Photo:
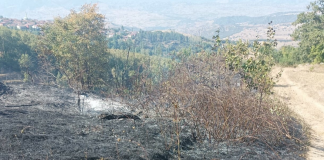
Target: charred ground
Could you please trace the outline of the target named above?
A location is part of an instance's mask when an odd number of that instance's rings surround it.
[[[0,159],[98,159],[102,158],[107,159],[177,159],[177,147],[174,133],[170,133],[160,130],[163,128],[172,127],[172,120],[159,119],[149,115],[149,118],[139,115],[135,115],[135,110],[127,113],[130,117],[119,115],[117,112],[113,114],[107,113],[99,115],[89,114],[81,114],[78,110],[75,104],[75,94],[70,90],[66,90],[48,86],[23,84],[6,86],[2,84],[2,88],[6,88],[6,92],[0,97]],[[298,156],[303,153],[296,148],[292,148],[284,146],[271,149],[261,142],[256,142],[252,144],[248,144],[243,142],[237,143],[224,142],[212,143],[208,143],[208,141],[198,142],[192,135],[188,126],[182,126],[182,131],[180,137],[182,154],[181,158],[186,159],[277,159],[279,155],[282,159],[305,159]],[[111,117],[106,120],[105,117]]]

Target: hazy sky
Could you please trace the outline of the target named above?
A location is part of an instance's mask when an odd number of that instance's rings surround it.
[[[279,12],[294,11],[304,11],[311,0],[0,0],[0,14],[6,17],[21,18],[27,13],[29,18],[51,19],[55,16],[59,15],[63,16],[69,13],[69,9],[77,9],[84,3],[100,3],[101,12],[109,16],[109,14],[118,10],[120,11],[131,10],[129,11],[154,15],[167,16],[187,16],[200,17],[202,16],[213,17],[240,15],[256,16]]]

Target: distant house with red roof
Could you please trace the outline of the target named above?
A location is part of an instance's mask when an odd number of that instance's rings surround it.
[[[9,25],[5,25],[9,28],[16,28],[18,26],[14,24],[7,24]]]
[[[131,35],[133,37],[137,35],[137,32],[132,32]]]
[[[26,18],[22,20],[16,19],[3,18],[1,19],[0,20],[0,26],[5,26],[9,28],[23,30],[27,30],[31,29],[36,30],[40,30],[40,26],[45,24],[46,23],[51,23],[51,21],[46,21],[42,20],[40,21]]]
[[[0,26],[6,26],[7,23],[6,22],[2,22],[1,21]]]

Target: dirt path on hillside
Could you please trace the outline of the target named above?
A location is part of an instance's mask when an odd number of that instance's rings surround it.
[[[310,147],[308,152],[307,159],[314,160],[324,160],[324,65],[317,65],[312,67],[312,65],[303,65],[295,68],[283,68],[283,72],[282,75],[274,89],[277,94],[285,101],[286,101],[290,108],[303,118],[307,124],[311,127],[312,131],[311,147]],[[273,73],[278,73],[280,70],[280,68],[275,68]]]

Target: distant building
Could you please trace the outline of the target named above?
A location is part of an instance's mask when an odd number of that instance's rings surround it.
[[[25,17],[22,19],[26,21],[27,19],[28,21],[27,12],[25,16]]]
[[[133,37],[137,35],[137,32],[133,32],[129,35],[131,35],[131,37]]]
[[[13,24],[20,25],[22,25],[21,22],[22,21],[14,20],[10,22]]]
[[[6,22],[2,22],[1,21],[0,26],[6,26],[7,23]]]
[[[13,29],[17,27],[17,25],[13,24],[9,24],[5,26],[8,26],[6,27],[12,28],[13,28]]]
[[[114,36],[116,34],[114,33],[109,33],[108,36],[110,38]]]
[[[32,28],[33,29],[37,29],[38,31],[39,27],[37,25],[33,25]]]
[[[45,24],[47,22],[43,20],[42,20],[37,23],[41,24]]]
[[[17,25],[17,29],[22,30],[27,30],[29,28],[26,26]]]
[[[32,27],[32,25],[28,24],[23,25],[26,26],[28,29]]]

